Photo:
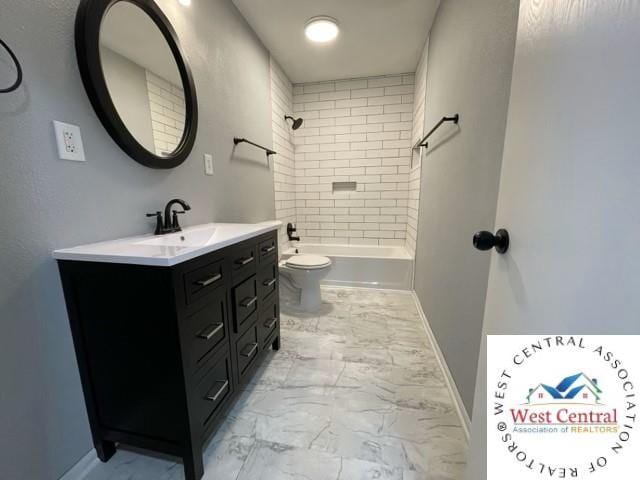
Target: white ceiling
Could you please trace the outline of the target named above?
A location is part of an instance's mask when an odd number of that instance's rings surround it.
[[[411,72],[415,70],[440,0],[232,0],[287,74],[293,83],[299,83]],[[327,15],[337,19],[340,27],[340,34],[336,41],[326,45],[311,44],[304,35],[304,25],[308,19],[320,15]]]

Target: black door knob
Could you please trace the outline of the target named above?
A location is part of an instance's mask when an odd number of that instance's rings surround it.
[[[480,231],[475,234],[473,238],[473,246],[479,250],[485,251],[495,247],[496,251],[501,254],[503,254],[509,249],[509,235],[506,229],[499,229],[495,235],[487,231]]]

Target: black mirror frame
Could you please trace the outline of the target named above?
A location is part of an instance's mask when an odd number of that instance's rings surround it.
[[[196,91],[192,74],[183,54],[177,35],[170,22],[153,0],[81,0],[76,17],[75,34],[76,54],[83,83],[91,103],[101,122],[109,134],[122,149],[137,162],[145,166],[156,169],[167,169],[174,168],[183,163],[192,150],[196,136],[198,121],[198,113]],[[143,147],[129,131],[121,119],[112,100],[104,76],[100,56],[100,27],[104,16],[113,5],[122,1],[126,1],[139,7],[149,16],[161,31],[172,52],[181,76],[184,91],[186,116],[183,136],[176,150],[169,156],[159,156]]]

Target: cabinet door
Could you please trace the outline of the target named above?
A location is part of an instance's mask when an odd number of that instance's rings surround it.
[[[223,403],[233,392],[232,371],[230,359],[228,351],[223,357],[212,362],[206,366],[206,373],[195,389],[195,397],[193,401],[194,414],[198,421],[199,425],[204,426],[210,422],[218,411],[220,411]]]
[[[264,346],[274,332],[278,329],[279,319],[278,304],[275,298],[261,311],[258,320],[258,336],[260,345]]]
[[[257,310],[258,304],[257,281],[256,276],[254,275],[233,289],[234,315],[234,324],[235,332],[237,333],[241,331],[248,318]]]
[[[239,339],[236,344],[236,356],[238,368],[238,377],[239,383],[243,383],[245,377],[249,374],[252,369],[250,368],[254,365],[259,353],[258,330],[257,323],[254,323]]]
[[[259,243],[258,248],[258,252],[260,260],[260,264],[262,265],[275,260],[277,257],[277,238],[274,234],[272,237]]]
[[[272,263],[262,269],[257,275],[257,284],[259,300],[262,301],[271,295],[276,290],[278,281],[278,268],[276,263]]]
[[[184,275],[184,282],[186,303],[189,304],[194,302],[220,288],[225,286],[226,282],[224,270],[224,261],[220,260],[196,269],[189,272]]]
[[[220,288],[220,291],[212,298],[210,302],[191,315],[185,320],[186,324],[187,345],[189,362],[188,367],[193,372],[212,355],[213,355],[228,344],[229,332],[228,312],[226,290]]]
[[[235,249],[231,255],[231,263],[232,275],[234,284],[254,274],[256,270],[256,265],[258,261],[256,252],[257,246],[254,244],[240,247]]]

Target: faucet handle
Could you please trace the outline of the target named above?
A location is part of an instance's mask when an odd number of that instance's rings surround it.
[[[154,213],[148,213],[147,212],[146,217],[156,217],[156,228],[154,233],[155,235],[159,235],[163,233],[163,221],[162,212],[158,211]]]
[[[181,211],[173,210],[172,213],[172,228],[178,230],[176,231],[181,231],[181,227],[180,227],[178,219],[178,215],[187,213],[185,211]]]

